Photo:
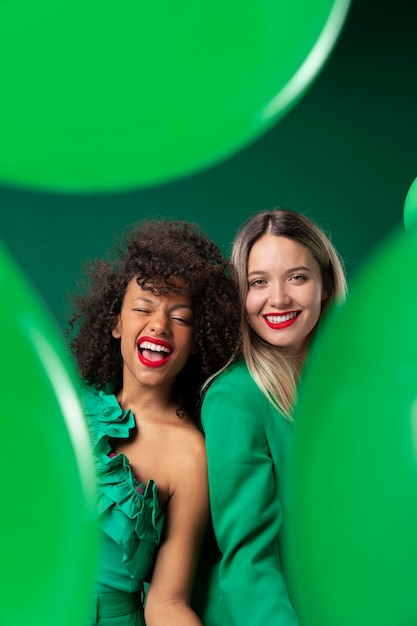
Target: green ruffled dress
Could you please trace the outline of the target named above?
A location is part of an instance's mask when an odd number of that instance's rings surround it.
[[[87,386],[82,393],[84,412],[89,426],[96,462],[98,494],[98,508],[100,519],[100,550],[95,591],[89,624],[98,624],[102,626],[145,626],[143,611],[145,593],[144,584],[149,580],[155,560],[165,516],[159,505],[156,483],[150,480],[146,486],[133,473],[127,457],[123,454],[113,455],[110,440],[116,438],[128,438],[131,430],[136,426],[134,415],[130,410],[123,411],[114,395]]]

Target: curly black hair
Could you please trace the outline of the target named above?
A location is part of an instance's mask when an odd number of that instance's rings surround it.
[[[81,375],[86,382],[100,389],[110,385],[116,390],[121,389],[123,366],[119,339],[113,338],[112,333],[129,282],[135,277],[140,285],[159,294],[183,290],[190,294],[194,313],[194,335],[197,353],[191,355],[176,381],[176,394],[178,402],[195,420],[199,422],[200,389],[205,380],[224,366],[237,352],[240,342],[238,289],[231,276],[230,265],[218,248],[195,223],[168,220],[163,218],[138,221],[124,231],[108,254],[108,259],[97,259],[86,263],[84,280],[80,283],[81,293],[70,295],[72,302],[72,312],[65,334],[69,339],[70,348],[76,360]],[[172,281],[171,277],[181,277],[184,288]]]

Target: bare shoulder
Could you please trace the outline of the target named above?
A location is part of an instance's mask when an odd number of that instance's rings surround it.
[[[196,422],[186,414],[181,415],[177,415],[176,419],[167,422],[169,425],[166,434],[171,442],[175,440],[180,447],[184,446],[186,449],[190,448],[190,452],[193,448],[196,452],[205,448],[205,441],[203,432],[199,428]]]
[[[193,421],[187,421],[173,433],[173,436],[176,440],[176,451],[178,455],[180,464],[184,464],[185,466],[202,464],[206,464],[206,452],[204,435]]]
[[[166,451],[166,455],[164,461],[167,471],[169,465],[170,485],[170,496],[189,490],[193,491],[195,485],[199,485],[204,490],[207,479],[207,465],[205,441],[203,433],[199,430],[196,423],[186,417],[180,421],[173,427],[171,426],[166,434],[164,446]]]

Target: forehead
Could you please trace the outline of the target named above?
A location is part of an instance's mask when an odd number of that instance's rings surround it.
[[[318,263],[308,249],[303,245],[289,238],[270,234],[266,234],[256,241],[251,250],[248,257],[248,272],[259,270],[264,271],[274,268],[284,270],[300,266],[304,266],[313,270],[319,269]]]

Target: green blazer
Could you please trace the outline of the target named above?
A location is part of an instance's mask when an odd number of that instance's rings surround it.
[[[298,621],[289,599],[285,579],[285,567],[280,549],[281,542],[285,540],[285,515],[288,496],[288,478],[286,468],[293,435],[293,424],[282,416],[271,404],[257,386],[242,360],[231,366],[215,380],[205,396],[202,408],[202,420],[206,438],[212,520],[217,549],[214,538],[206,544],[197,578],[194,606],[205,626],[298,626]]]

